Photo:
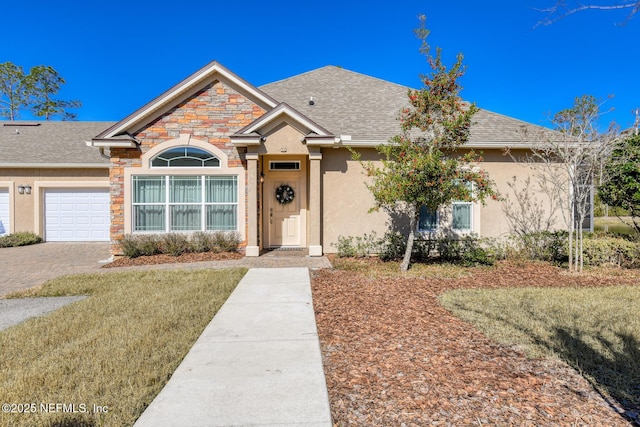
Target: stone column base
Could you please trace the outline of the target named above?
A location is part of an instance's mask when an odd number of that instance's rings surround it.
[[[323,252],[322,245],[309,245],[309,256],[315,257],[318,256],[322,256],[323,254]]]
[[[245,256],[248,257],[258,257],[260,254],[260,248],[257,246],[246,246],[245,252]]]

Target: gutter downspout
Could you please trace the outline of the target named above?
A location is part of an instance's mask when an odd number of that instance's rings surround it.
[[[105,152],[105,147],[96,147],[99,149],[99,153],[101,156],[102,157],[106,159],[110,159],[110,156],[106,155]],[[85,141],[85,144],[89,147],[94,147],[91,141]]]

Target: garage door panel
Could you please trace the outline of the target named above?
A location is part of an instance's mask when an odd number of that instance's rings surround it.
[[[49,241],[109,241],[109,195],[108,190],[100,190],[70,189],[68,190],[49,190],[45,192],[45,239]]]
[[[9,194],[8,189],[0,189],[0,235],[9,234],[10,230],[10,226],[9,222],[10,218],[9,201]]]

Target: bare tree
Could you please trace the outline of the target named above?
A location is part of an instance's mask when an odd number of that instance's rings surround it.
[[[550,7],[542,9],[537,9],[541,12],[546,14],[545,18],[536,23],[536,27],[541,25],[545,26],[550,25],[560,20],[576,13],[588,10],[601,10],[605,11],[622,10],[628,10],[629,12],[622,24],[628,22],[640,9],[640,1],[608,1],[609,4],[603,4],[583,3],[578,1],[568,2],[565,0],[556,0],[555,4]]]
[[[591,213],[594,187],[601,171],[603,162],[609,157],[617,135],[617,127],[613,124],[603,132],[596,127],[601,114],[600,110],[601,104],[593,96],[585,95],[575,99],[573,107],[557,112],[552,119],[556,132],[524,127],[523,138],[531,147],[531,154],[528,159],[529,163],[546,177],[546,192],[555,200],[562,202],[561,216],[569,232],[569,269],[573,271],[581,271],[583,266],[583,226],[587,217]]]

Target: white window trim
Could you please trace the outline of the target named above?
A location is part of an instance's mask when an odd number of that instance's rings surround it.
[[[452,203],[451,210],[451,230],[458,233],[464,234],[468,234],[473,232],[474,226],[474,202],[469,202],[457,201]],[[467,206],[467,204],[470,208],[469,216],[470,220],[470,228],[454,228],[453,221],[453,217],[455,206]]]
[[[228,156],[219,148],[207,142],[193,138],[190,134],[181,134],[179,138],[164,142],[152,148],[141,156],[141,167],[125,167],[124,172],[124,204],[123,208],[124,214],[124,234],[131,234],[133,226],[133,184],[132,175],[163,175],[198,176],[202,175],[211,176],[237,176],[238,195],[237,202],[237,232],[242,240],[246,240],[246,203],[245,199],[246,185],[246,170],[242,165],[235,167],[228,167]],[[220,159],[220,167],[183,167],[179,168],[171,167],[150,167],[150,160],[160,153],[168,149],[186,145],[190,145],[208,151]],[[139,233],[150,233],[148,232],[135,232]]]
[[[269,163],[269,169],[270,171],[281,172],[299,172],[301,169],[301,165],[300,161],[282,160],[270,160]],[[291,169],[283,169],[273,168],[273,165],[279,163],[290,163],[297,164],[297,168]]]
[[[468,234],[473,232],[474,226],[474,211],[473,202],[461,201],[453,201],[451,205],[451,230],[457,233],[464,234]],[[469,214],[469,219],[470,221],[469,228],[454,228],[453,223],[453,218],[455,206],[469,206],[470,209]],[[466,181],[465,184],[471,184],[471,192],[473,196],[475,189],[473,182]]]
[[[436,227],[433,229],[420,229],[419,220],[416,226],[416,232],[427,235],[435,233],[443,229],[448,229],[456,234],[463,235],[474,233],[477,227],[478,221],[479,220],[476,216],[476,202],[454,201],[449,204],[449,209],[451,216],[451,221],[443,225],[440,210],[441,208],[436,211]],[[453,213],[455,205],[466,205],[470,206],[470,210],[469,214],[470,220],[470,228],[453,228]]]
[[[237,231],[239,220],[237,216],[239,195],[240,190],[237,184],[237,175],[213,175],[209,174],[203,175],[196,175],[200,180],[200,202],[183,202],[179,203],[170,201],[171,188],[170,183],[172,177],[186,176],[177,174],[175,175],[160,175],[164,178],[165,184],[165,201],[161,203],[132,203],[132,212],[135,212],[134,206],[163,206],[165,210],[165,218],[164,230],[134,230],[133,233],[138,234],[171,233],[169,232],[192,233],[200,231],[215,231],[213,230],[207,230],[207,213],[206,206],[228,206],[232,205],[236,207],[236,230],[223,230],[226,231]],[[227,177],[236,178],[236,202],[206,202],[206,177]],[[172,206],[194,206],[201,207],[200,218],[200,230],[171,230],[171,216],[170,214]],[[134,189],[133,177],[138,176],[150,176],[134,174],[132,178],[131,188]],[[135,221],[132,216],[132,228],[135,228]]]
[[[203,164],[199,166],[174,166],[170,165],[166,166],[154,166],[153,161],[157,158],[161,156],[166,152],[173,149],[178,148],[190,148],[190,145],[179,145],[171,147],[165,149],[154,156],[149,160],[149,167],[152,168],[164,167],[174,169],[180,169],[199,168],[197,167],[206,168],[219,168],[221,162],[219,158],[215,155],[208,149],[203,149],[199,147],[192,147],[203,151],[211,155],[211,157],[217,159],[220,164],[217,166],[205,166],[204,163],[205,160],[195,157],[188,156],[186,155],[179,158],[187,158],[191,159],[200,160]],[[160,158],[168,163],[174,159],[169,160]]]

